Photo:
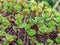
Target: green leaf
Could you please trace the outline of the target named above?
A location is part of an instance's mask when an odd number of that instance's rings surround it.
[[[17,13],[19,14],[16,14],[15,17],[16,19],[20,19],[21,18],[21,14]]]
[[[12,35],[6,34],[6,39],[7,41],[11,41],[12,39],[16,39],[16,38],[15,34],[14,36]]]
[[[3,26],[7,26],[11,24],[10,23],[6,18],[4,21],[3,19]]]
[[[52,28],[48,28],[47,33],[48,31],[48,33],[53,31]]]
[[[23,45],[23,41],[20,39],[17,40],[18,45]]]
[[[54,12],[54,20],[58,23],[60,23],[60,13],[56,12],[55,14]]]
[[[49,18],[50,18],[50,14],[46,13],[42,14],[42,17],[46,19]]]
[[[12,7],[12,2],[8,2],[7,5],[9,8]]]
[[[24,28],[26,24],[25,23],[21,23],[18,27],[19,28]]]
[[[46,43],[50,45],[54,44],[53,43],[53,40],[49,39],[47,39]]]
[[[12,2],[5,2],[4,5],[7,12],[10,12],[12,8],[13,5]]]
[[[0,14],[0,22],[4,21],[3,20],[3,18]]]
[[[30,30],[31,26],[30,24],[26,24],[25,29],[26,30],[28,30],[26,31]]]
[[[27,14],[31,11],[27,8],[24,8],[23,11],[24,14]]]
[[[22,20],[20,19],[16,20],[15,22],[18,26],[22,24]]]
[[[50,28],[54,28],[55,24],[55,22],[53,21],[49,21],[47,24],[48,27]]]
[[[39,29],[40,32],[42,33],[46,33],[48,29],[44,24],[41,24],[41,25]]]
[[[29,20],[30,25],[31,23],[32,25],[34,21],[31,17]]]
[[[56,11],[53,7],[51,10],[52,13],[55,13]]]
[[[37,41],[35,37],[32,37],[31,40],[32,42],[36,42]]]
[[[60,17],[56,17],[54,20],[58,23],[60,23]]]
[[[37,5],[32,5],[31,8],[32,11],[37,11],[38,10]]]
[[[41,17],[35,17],[35,22],[40,23],[43,21]]]
[[[47,6],[49,5],[47,1],[43,1],[43,3],[46,7]]]
[[[20,10],[20,6],[17,4],[14,5],[14,10],[18,10],[16,11]]]
[[[58,29],[60,29],[60,23],[58,23]]]
[[[48,38],[46,42],[49,43],[51,43],[52,42],[53,44],[53,40],[49,39]]]
[[[36,1],[32,0],[31,1],[31,3],[36,3]]]
[[[59,43],[60,43],[60,36],[56,37],[56,42]]]
[[[32,29],[29,29],[31,30],[27,31],[28,36],[32,36],[36,34],[36,31]]]
[[[8,45],[10,44],[6,41],[5,41],[1,44],[4,45]]]
[[[38,43],[37,41],[36,45],[44,45],[42,43]]]
[[[0,36],[5,36],[6,32],[4,30],[0,30]]]

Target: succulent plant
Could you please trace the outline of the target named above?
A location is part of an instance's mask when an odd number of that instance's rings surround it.
[[[59,43],[60,43],[60,36],[56,37],[56,42]]]
[[[23,45],[23,41],[20,39],[17,40],[18,45]]]
[[[36,45],[44,45],[41,43],[36,43]]]
[[[21,14],[17,13],[19,14],[16,14],[15,17],[16,19],[20,19],[21,18]]]
[[[39,23],[38,24],[43,22],[43,19],[40,17],[35,17],[35,22]]]
[[[6,39],[7,41],[11,41],[17,38],[15,37],[17,36],[11,36],[13,35],[6,34]]]
[[[2,45],[8,45],[10,44],[6,41],[4,41]]]
[[[0,2],[0,45],[60,45],[60,36],[58,36],[58,33],[60,33],[60,13],[58,12],[53,8],[45,1],[43,1],[37,4],[34,0],[28,1],[23,2],[25,1],[20,2],[22,1],[10,0],[4,0],[5,1],[2,0],[0,1],[4,1],[2,2],[4,3]]]
[[[5,27],[10,25],[10,22],[6,19],[4,20],[3,21],[3,26],[5,26]]]
[[[26,24],[25,29],[26,30],[28,30],[26,31],[30,30],[31,26],[30,24]]]
[[[46,33],[48,29],[44,24],[42,24],[39,29],[40,32],[42,33]]]
[[[32,42],[36,42],[36,38],[34,37],[32,37],[31,40]]]
[[[33,18],[30,18],[29,21],[30,24],[33,24],[34,21]]]
[[[20,6],[17,4],[14,5],[14,10],[18,11],[19,9],[20,11]]]
[[[46,43],[52,45],[53,43],[54,42],[50,39],[47,39]]]
[[[27,31],[28,36],[34,36],[36,33],[36,31],[32,29],[28,30],[30,31]]]
[[[22,23],[22,20],[20,19],[16,20],[15,22],[19,27]],[[19,24],[20,24],[20,25],[19,26]]]
[[[3,18],[0,14],[0,22],[3,22]]]
[[[12,4],[13,6],[12,2],[4,2],[4,5],[7,12],[10,12],[12,8]]]

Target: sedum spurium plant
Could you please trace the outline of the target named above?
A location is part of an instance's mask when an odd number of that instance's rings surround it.
[[[32,29],[28,30],[30,31],[27,31],[28,36],[34,36],[36,33],[36,31]]]
[[[15,15],[15,17],[16,19],[20,19],[21,18],[21,14],[19,13]]]
[[[38,43],[37,41],[36,45],[44,45],[42,43]]]
[[[15,39],[16,39],[16,38],[15,34],[14,36],[6,34],[6,39],[7,41],[11,41]]]
[[[3,20],[3,18],[0,14],[0,22],[4,21]]]
[[[20,10],[20,6],[17,4],[14,5],[14,10],[18,11],[17,10],[19,11]]]
[[[18,45],[23,45],[23,41],[20,39],[17,40]]]
[[[53,41],[51,39],[47,39],[46,43],[48,44],[46,45],[53,45]]]
[[[46,24],[42,24],[39,29],[40,32],[42,33],[46,33],[48,29],[45,25]]]
[[[56,42],[59,43],[60,43],[60,37],[59,35],[56,39]]]
[[[13,4],[12,6],[12,2],[9,2],[5,1],[4,4],[4,6],[7,12],[10,12],[12,8]]]
[[[46,45],[44,44],[49,45],[60,45],[60,37],[56,35],[59,33],[60,33],[60,13],[58,12],[53,8],[45,1],[43,1],[37,4],[36,1],[32,0],[31,1],[27,1],[23,2],[25,1],[19,2],[21,1],[16,2],[16,0],[10,0],[12,1],[8,0],[4,0],[2,4],[2,0],[0,3],[0,11],[1,9],[0,14],[1,12],[0,17],[0,37],[1,39],[0,44],[3,45],[26,45],[24,44],[29,45],[36,45],[34,44],[39,45]]]
[[[31,26],[30,24],[26,24],[25,26],[25,30],[28,30],[26,31],[30,30]]]

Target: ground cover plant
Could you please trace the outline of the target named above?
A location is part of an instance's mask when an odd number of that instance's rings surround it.
[[[45,1],[42,1],[42,2],[38,4],[34,1],[20,2],[19,3],[12,1],[0,1],[0,45],[60,45],[60,13],[58,12],[53,8]]]

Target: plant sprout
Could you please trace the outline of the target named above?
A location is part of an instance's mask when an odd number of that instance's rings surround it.
[[[58,36],[58,33],[60,33],[60,13],[55,10],[55,9],[50,6],[49,5],[46,1],[43,1],[39,3],[37,3],[33,0],[29,1],[25,1],[21,0],[22,1],[18,0],[20,1],[14,0],[4,0],[6,1],[0,0],[4,2],[0,2],[0,45],[60,45],[60,36]]]
[[[22,20],[20,19],[16,20],[15,22],[19,27],[22,23]],[[19,26],[19,24],[20,24],[20,25]]]
[[[19,9],[20,11],[20,6],[17,4],[14,5],[14,10],[18,11]]]
[[[40,17],[35,17],[35,21],[38,23],[42,23],[43,19]]]
[[[6,32],[4,30],[0,30],[0,36],[5,36]]]
[[[32,37],[31,40],[32,42],[36,42],[37,41],[35,37]]]
[[[47,24],[48,27],[50,28],[54,28],[55,24],[55,22],[53,21],[49,21]]]
[[[57,23],[60,23],[60,17],[55,17],[57,18],[54,18]]]
[[[30,30],[31,26],[30,24],[26,24],[25,29],[26,30],[28,30],[26,31]]]
[[[44,19],[50,18],[50,14],[46,13],[43,13],[42,16]]]
[[[20,19],[21,18],[21,14],[17,13],[19,14],[16,14],[15,17],[16,19]]]
[[[27,31],[28,36],[34,36],[36,33],[36,31],[32,29],[28,30],[30,31]]]
[[[3,22],[3,18],[0,14],[0,22]]]
[[[42,43],[38,43],[37,41],[36,45],[44,45]]]
[[[23,45],[23,41],[20,39],[17,40],[18,45]]]
[[[12,2],[7,3],[9,2],[5,2],[4,4],[7,12],[10,12],[12,8]]]
[[[31,8],[32,11],[37,11],[38,10],[37,5],[33,5]]]
[[[29,20],[30,25],[31,23],[32,25],[34,21],[31,17]]]
[[[6,19],[4,20],[3,21],[3,25],[6,26],[10,25],[10,22]]]
[[[47,39],[46,43],[50,45],[54,44],[52,43],[54,42],[50,39]]]
[[[58,23],[60,23],[60,19],[59,21],[60,18],[60,14],[59,13],[55,13],[55,15],[54,20]]]
[[[44,24],[42,24],[39,29],[40,32],[42,33],[46,33],[48,29]]]
[[[59,43],[60,43],[60,36],[56,37],[56,42]]]
[[[8,45],[10,44],[6,41],[4,41],[2,45]]]
[[[6,39],[7,41],[11,41],[12,39],[16,39],[16,38],[15,34],[14,36],[7,34],[6,35]]]
[[[31,11],[27,8],[24,8],[23,10],[24,14],[27,14]]]

